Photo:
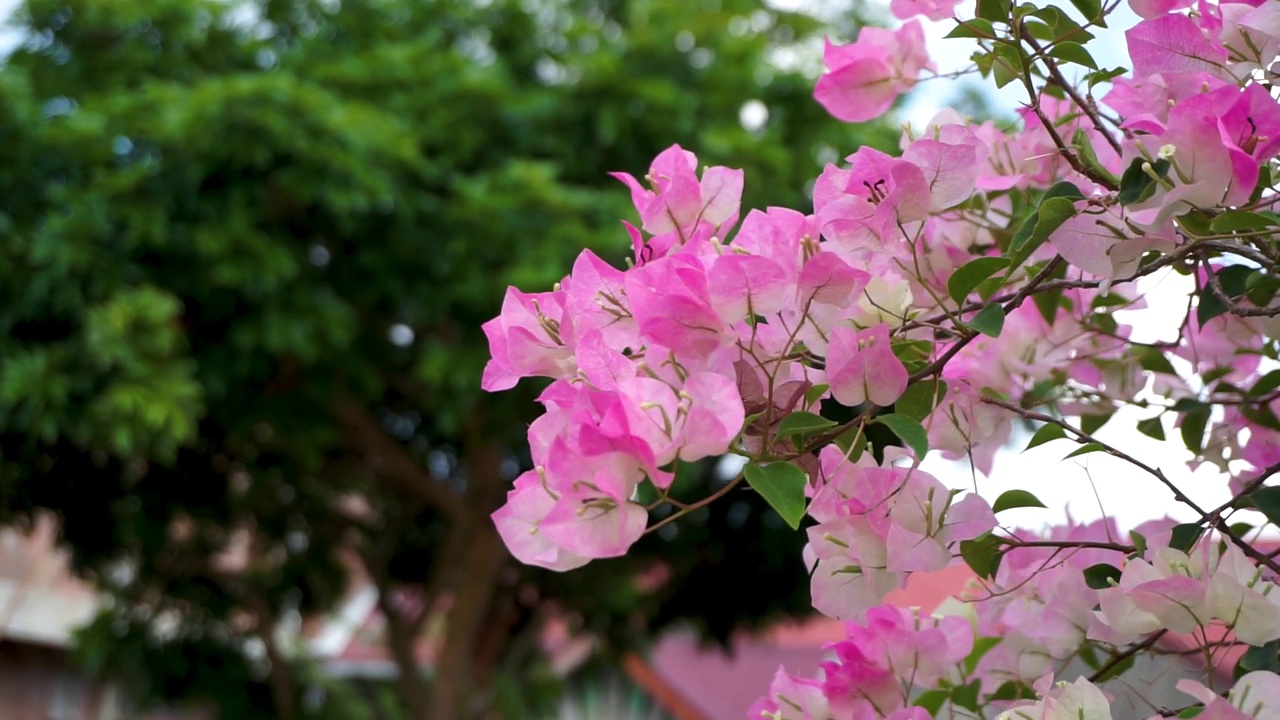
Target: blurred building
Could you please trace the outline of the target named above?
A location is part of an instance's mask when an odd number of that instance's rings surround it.
[[[94,589],[70,574],[66,556],[55,548],[56,524],[44,517],[26,535],[7,527],[0,530],[0,720],[208,720],[209,713],[152,711],[141,716],[128,712],[117,690],[109,684],[92,680],[73,666],[69,654],[73,632],[94,617],[102,602]]]

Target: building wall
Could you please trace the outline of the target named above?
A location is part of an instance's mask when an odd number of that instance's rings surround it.
[[[70,667],[65,652],[54,649],[5,641],[0,641],[0,718],[7,720],[112,720],[117,717],[103,712],[104,700],[110,699],[106,689],[99,684],[89,681]]]

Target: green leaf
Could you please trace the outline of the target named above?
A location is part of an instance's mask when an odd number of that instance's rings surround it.
[[[1190,412],[1183,414],[1180,430],[1181,437],[1186,448],[1191,452],[1198,455],[1203,449],[1204,435],[1210,416],[1210,412],[1207,408]]]
[[[790,463],[782,462],[776,462],[766,465],[747,464],[744,472],[746,481],[793,529],[798,529],[805,512],[805,490],[808,481],[805,472]]]
[[[1072,138],[1072,147],[1080,161],[1096,174],[1115,184],[1119,185],[1119,179],[1098,160],[1089,135],[1083,127],[1076,130]]]
[[[896,413],[878,416],[873,422],[886,426],[914,452],[917,458],[923,459],[928,452],[928,440],[926,431],[917,419],[901,414]]]
[[[969,327],[983,334],[993,337],[999,337],[1003,329],[1005,318],[1005,312],[1000,304],[992,304],[985,307],[964,324]]]
[[[953,703],[957,706],[976,712],[980,709],[979,700],[981,685],[981,681],[976,679],[964,685],[958,685],[952,689],[951,698]]]
[[[1006,275],[1006,279],[1031,256],[1048,238],[1051,234],[1076,212],[1074,202],[1085,197],[1076,185],[1063,181],[1056,184],[1046,191],[1036,211],[1026,219],[1012,239],[1006,254],[1010,259],[1010,267]]]
[[[1083,573],[1087,586],[1093,589],[1107,589],[1118,583],[1121,576],[1121,571],[1117,568],[1109,564],[1103,563],[1099,563],[1086,568]]]
[[[1136,157],[1130,164],[1121,177],[1120,189],[1117,198],[1121,205],[1131,205],[1147,199],[1154,194],[1157,182],[1142,169],[1147,162],[1143,157]],[[1158,176],[1166,177],[1171,164],[1168,160],[1160,159],[1151,167]]]
[[[979,0],[976,15],[979,18],[994,23],[1002,23],[1007,24],[1010,17],[1012,5],[1011,0]]]
[[[993,512],[998,513],[1009,509],[1033,507],[1044,508],[1048,507],[1033,494],[1027,491],[1019,489],[1012,489],[1001,494],[992,506]]]
[[[1140,366],[1144,369],[1152,372],[1177,376],[1177,372],[1170,362],[1167,356],[1158,348],[1147,346],[1140,349],[1138,355]]]
[[[945,382],[940,380],[921,380],[908,386],[901,397],[894,404],[895,412],[923,422],[947,394],[948,388]]]
[[[999,539],[988,532],[972,540],[962,541],[960,545],[961,556],[972,570],[980,577],[989,579],[993,578],[998,569],[1003,555],[1002,544]]]
[[[1231,301],[1237,301],[1247,293],[1249,276],[1259,272],[1254,268],[1242,265],[1229,265],[1220,269],[1215,276],[1223,292]],[[1197,321],[1202,326],[1208,321],[1229,311],[1229,307],[1215,287],[1210,282],[1206,282],[1205,287],[1201,290],[1197,310]]]
[[[918,707],[924,708],[931,718],[938,715],[943,706],[950,697],[950,691],[943,689],[934,689],[922,693],[917,697],[913,704]]]
[[[1138,557],[1144,557],[1147,549],[1147,541],[1145,536],[1141,533],[1135,530],[1131,530],[1129,533],[1131,541],[1135,549],[1135,552]]]
[[[1087,413],[1080,416],[1080,429],[1087,434],[1092,435],[1112,418],[1112,413]]]
[[[856,462],[861,456],[865,449],[867,441],[865,434],[861,430],[861,428],[854,428],[840,435],[835,438],[834,442],[844,455],[848,458],[850,462]]]
[[[982,658],[992,649],[1001,643],[1004,638],[998,637],[978,637],[974,640],[972,652],[963,660],[966,675],[972,675],[976,670]]]
[[[1251,493],[1247,497],[1260,512],[1273,524],[1280,526],[1280,487],[1271,486],[1260,488]]]
[[[1259,213],[1240,210],[1230,210],[1214,218],[1210,225],[1211,233],[1227,233],[1235,231],[1247,231],[1260,230],[1267,227],[1272,227],[1278,224],[1273,218]]]
[[[966,38],[995,39],[997,36],[995,29],[990,21],[982,18],[976,18],[959,23],[945,38]]]
[[[1022,57],[1017,47],[1013,45],[1001,43],[996,45],[992,53],[993,57],[992,69],[994,81],[999,89],[1019,79],[1023,72],[1023,64]]]
[[[1112,69],[1102,70],[1088,74],[1087,77],[1090,91],[1099,84],[1106,82],[1126,74],[1128,70],[1122,67],[1110,68]]]
[[[1269,372],[1261,378],[1250,388],[1246,394],[1248,398],[1252,399],[1261,397],[1275,390],[1280,387],[1280,370],[1274,370]]]
[[[948,291],[951,298],[962,305],[971,292],[982,282],[1009,265],[1009,259],[1005,257],[980,257],[968,262],[956,270],[948,280]]]
[[[811,406],[818,402],[821,397],[829,391],[829,385],[825,383],[821,383],[813,385],[805,392],[806,406]]]
[[[1049,53],[1050,57],[1069,63],[1072,63],[1097,70],[1098,66],[1088,51],[1079,43],[1071,41],[1064,41],[1056,44]]]
[[[1185,552],[1189,552],[1191,548],[1195,546],[1203,532],[1203,528],[1197,523],[1186,523],[1177,525],[1172,529],[1169,547]]]
[[[1203,410],[1208,411],[1210,406],[1194,398],[1181,398],[1170,408],[1175,412],[1183,413],[1185,412]]]
[[[836,426],[838,423],[810,412],[798,411],[786,416],[779,424],[777,431],[779,437],[789,437],[793,435],[802,435],[816,432]]]
[[[1184,719],[1196,718],[1204,712],[1206,706],[1200,705],[1192,706],[1185,708],[1178,713],[1177,718]]]
[[[1080,43],[1086,43],[1094,37],[1077,22],[1057,7],[1051,5],[1036,10],[1030,14],[1043,20],[1053,28],[1055,33],[1055,39],[1061,41],[1072,41]]]
[[[1028,443],[1023,452],[1056,439],[1064,439],[1069,437],[1062,427],[1056,424],[1048,423],[1039,428]]]
[[[1237,664],[1237,671],[1241,674],[1254,671],[1280,672],[1280,640],[1274,640],[1259,646],[1250,646],[1240,658]]]
[[[1106,447],[1099,443],[1091,442],[1083,445],[1079,448],[1065,456],[1064,456],[1063,460],[1095,452],[1106,451]]]
[[[988,700],[999,700],[1003,701],[1027,699],[1033,699],[1037,697],[1036,692],[1030,687],[1016,681],[1007,681],[996,689],[996,691],[988,696]]]
[[[1258,272],[1251,275],[1246,283],[1246,297],[1255,305],[1261,307],[1269,305],[1275,296],[1280,290],[1280,277],[1262,272]]]
[[[1163,427],[1161,414],[1156,416],[1139,421],[1136,426],[1138,431],[1147,436],[1157,440],[1164,441],[1166,437]]]
[[[1101,0],[1071,0],[1072,5],[1079,11],[1086,21],[1093,22],[1101,27],[1105,28],[1105,17],[1102,11],[1102,7]]]
[[[1105,671],[1093,678],[1100,684],[1106,680],[1119,676],[1126,672],[1133,667],[1136,659],[1136,655],[1130,655],[1110,667]]]

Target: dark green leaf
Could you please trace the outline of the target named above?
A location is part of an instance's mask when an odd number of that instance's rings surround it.
[[[999,701],[1007,701],[1027,699],[1033,699],[1037,697],[1036,692],[1031,687],[1015,681],[1007,681],[996,689],[996,691],[988,696],[988,700]]]
[[[1274,370],[1269,372],[1261,378],[1251,387],[1247,393],[1247,397],[1253,399],[1261,397],[1279,388],[1280,388],[1280,370]]]
[[[949,690],[941,689],[933,689],[922,693],[916,698],[913,704],[918,707],[924,708],[928,713],[930,717],[936,716],[950,697],[951,694]]]
[[[1210,415],[1209,409],[1189,412],[1183,415],[1180,430],[1181,437],[1186,448],[1191,452],[1198,455],[1203,450],[1204,434]]]
[[[1137,423],[1137,430],[1143,434],[1154,439],[1162,441],[1167,439],[1163,428],[1162,417],[1160,415],[1142,420]]]
[[[1083,573],[1087,586],[1093,589],[1107,589],[1118,583],[1121,576],[1121,571],[1117,568],[1109,564],[1103,563],[1099,563],[1086,568]]]
[[[856,462],[861,456],[865,448],[867,440],[865,435],[860,428],[854,428],[840,435],[835,438],[834,442],[844,455],[851,462]]]
[[[807,477],[804,471],[789,463],[783,462],[777,462],[767,465],[748,464],[744,471],[746,482],[794,529],[798,529],[806,509],[805,492]]]
[[[1133,667],[1136,659],[1136,655],[1130,655],[1111,666],[1105,671],[1095,677],[1096,683],[1101,683],[1109,679],[1120,676]]]
[[[991,22],[982,18],[976,18],[959,23],[945,38],[968,38],[993,39],[997,36]]]
[[[1099,68],[1087,50],[1077,42],[1064,41],[1056,44],[1049,53],[1050,56],[1064,62],[1077,64],[1095,70]]]
[[[1003,329],[1005,314],[1003,308],[998,304],[992,304],[985,307],[964,324],[983,334],[993,337],[999,337]]]
[[[1084,197],[1079,188],[1070,182],[1062,181],[1051,187],[1045,194],[1035,212],[1021,226],[1010,243],[1007,255],[1011,260],[1007,278],[1041,246],[1054,231],[1075,213],[1075,201]]]
[[[1079,448],[1065,456],[1064,456],[1063,460],[1095,452],[1106,451],[1106,447],[1099,443],[1091,442],[1083,445]]]
[[[1098,71],[1087,75],[1090,90],[1102,82],[1107,82],[1128,72],[1127,68],[1118,67],[1110,69]]]
[[[920,422],[914,418],[901,414],[889,414],[876,417],[875,423],[886,426],[914,452],[917,458],[924,458],[928,450],[928,441],[927,434]]]
[[[818,402],[821,397],[829,391],[829,385],[825,383],[821,383],[813,385],[805,392],[806,406],[811,406]]]
[[[1044,425],[1036,431],[1024,449],[1024,452],[1028,450],[1053,440],[1067,438],[1068,436],[1064,429],[1060,425],[1050,423]]]
[[[803,435],[827,429],[836,426],[836,422],[810,412],[801,411],[794,412],[782,419],[776,432],[779,437],[789,437],[796,434]]]
[[[1004,257],[980,257],[968,262],[956,270],[948,280],[948,291],[952,299],[958,303],[962,304],[973,290],[982,282],[1009,265],[1009,259]]]
[[[1101,27],[1105,28],[1105,17],[1102,11],[1102,5],[1100,0],[1071,0],[1072,5],[1079,11],[1086,21],[1094,22]]]
[[[894,404],[895,412],[923,422],[946,395],[948,389],[946,383],[940,380],[921,380],[908,386],[901,397]]]
[[[1012,4],[1011,0],[979,0],[976,15],[980,19],[986,20],[992,23],[1000,23],[1007,24],[1010,18]]]
[[[952,701],[956,706],[976,712],[980,709],[979,699],[981,686],[981,681],[976,679],[964,685],[959,685],[953,688],[951,696]]]
[[[1245,671],[1241,674],[1254,671],[1280,672],[1280,640],[1275,640],[1260,646],[1250,646],[1239,659],[1236,669]]]
[[[1268,306],[1280,290],[1280,277],[1262,272],[1258,272],[1251,275],[1246,284],[1246,296],[1250,302],[1259,307]]]
[[[1131,541],[1134,546],[1137,557],[1144,557],[1147,549],[1147,541],[1145,536],[1141,533],[1135,530],[1131,530],[1129,534]]]
[[[989,579],[994,577],[1003,556],[1002,544],[998,538],[988,533],[973,540],[962,541],[960,545],[961,556],[969,567],[980,577]]]
[[[977,669],[978,665],[983,657],[992,649],[997,646],[1002,642],[1003,638],[999,637],[979,637],[975,639],[971,653],[964,659],[964,666],[966,675],[972,675]]]
[[[1247,231],[1260,230],[1280,224],[1269,216],[1254,212],[1239,210],[1230,210],[1218,216],[1210,223],[1210,230],[1214,233],[1228,233],[1236,231]]]
[[[1177,372],[1170,362],[1167,356],[1159,349],[1154,347],[1147,346],[1140,349],[1138,353],[1139,363],[1143,369],[1153,372],[1177,376]]]
[[[1033,494],[1027,491],[1019,489],[1012,489],[1001,494],[992,506],[993,512],[998,513],[1009,509],[1033,507],[1042,508],[1048,507]]]
[[[1203,527],[1197,523],[1186,523],[1177,525],[1173,528],[1169,545],[1172,548],[1185,552],[1189,552],[1199,539],[1203,532]]]
[[[1142,201],[1150,197],[1156,191],[1156,181],[1144,171],[1143,166],[1148,163],[1144,158],[1138,157],[1133,160],[1123,174],[1121,178],[1120,190],[1117,198],[1121,205],[1131,205]],[[1167,160],[1159,159],[1152,166],[1153,171],[1157,176],[1166,177],[1170,164]]]
[[[1109,421],[1114,416],[1110,413],[1090,413],[1084,414],[1080,417],[1080,429],[1087,434],[1092,435]]]
[[[1229,265],[1220,269],[1215,275],[1223,293],[1233,302],[1239,301],[1247,292],[1249,277],[1260,271],[1243,265]],[[1212,282],[1207,281],[1199,296],[1197,311],[1197,321],[1202,326],[1210,320],[1229,311],[1229,306]]]
[[[1261,487],[1248,495],[1248,497],[1256,508],[1273,524],[1280,526],[1280,486]]]

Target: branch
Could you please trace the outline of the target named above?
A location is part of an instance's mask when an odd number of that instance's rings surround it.
[[[1155,632],[1143,640],[1132,645],[1124,651],[1114,656],[1088,678],[1090,682],[1096,682],[1105,675],[1126,660],[1155,645],[1169,630],[1162,629]]]
[[[1037,54],[1049,72],[1055,84],[1061,88],[1085,114],[1092,122],[1097,132],[1103,136],[1119,157],[1123,154],[1119,143],[1104,126],[1093,103],[1087,101],[1081,97],[1073,85],[1066,80],[1053,58],[1047,54],[1035,38],[1028,30],[1025,25],[1020,25],[1019,29],[1021,39],[1026,42]]]
[[[420,498],[453,519],[459,516],[467,510],[461,498],[432,477],[425,467],[414,458],[402,444],[390,436],[364,405],[352,399],[343,399],[334,408],[335,417],[348,434],[350,440],[364,452],[364,456],[374,473],[394,482],[410,493]]]
[[[1201,508],[1164,475],[1162,470],[1151,466],[1075,427],[1063,420],[1043,413],[1028,410],[1017,405],[983,395],[979,398],[981,402],[1003,408],[1026,418],[1056,425],[1075,436],[1080,443],[1092,443],[1098,445],[1107,453],[1126,461],[1153,476],[1169,489],[1174,495],[1175,499],[1191,508],[1203,518],[1208,519],[1206,512]]]

